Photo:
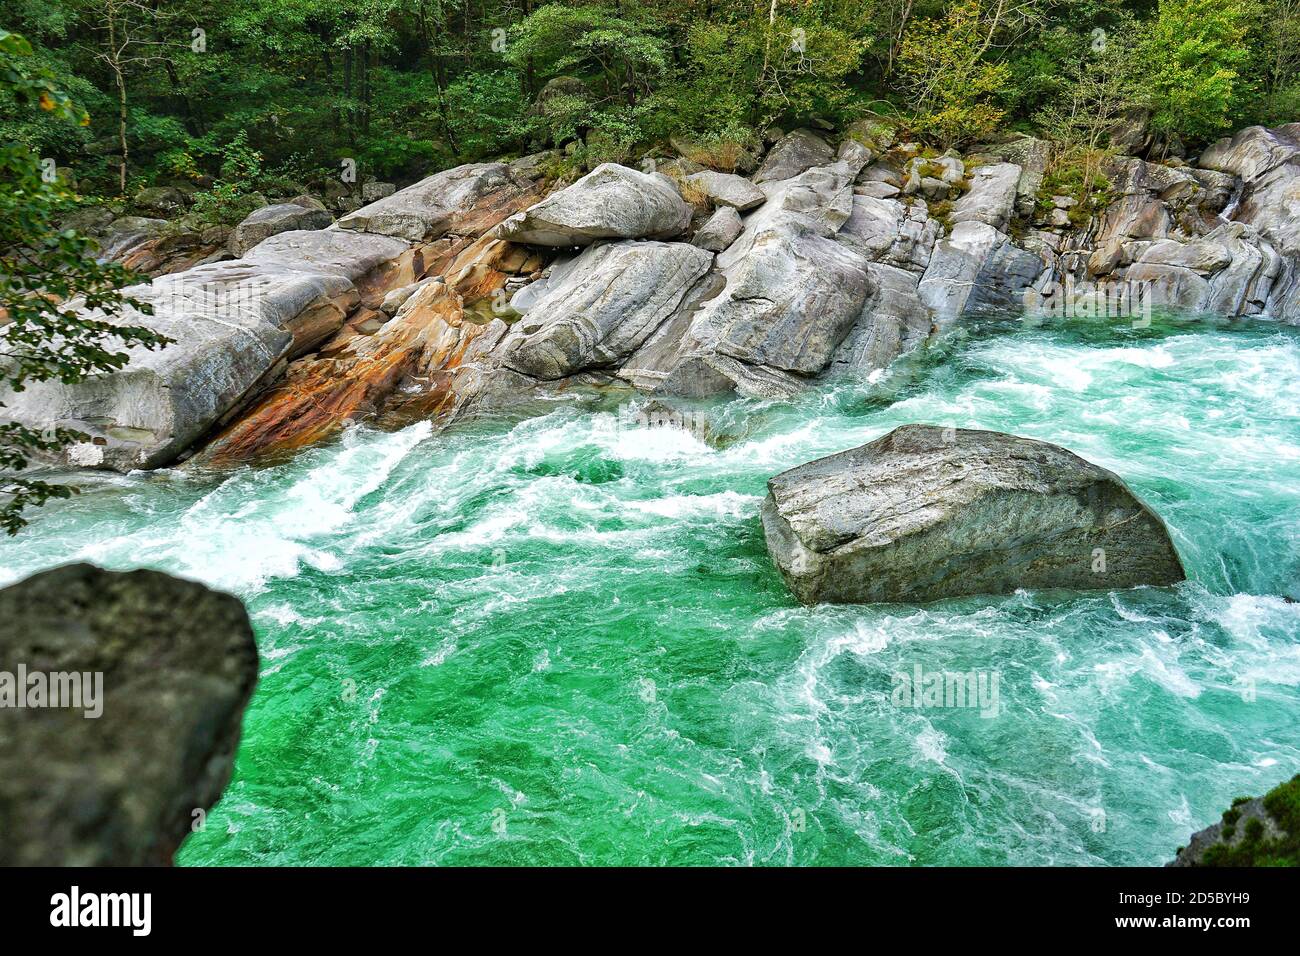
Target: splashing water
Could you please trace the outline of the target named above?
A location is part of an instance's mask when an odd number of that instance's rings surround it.
[[[870,383],[828,385],[785,407],[738,400],[712,410],[733,440],[712,446],[679,429],[637,426],[605,395],[531,419],[435,436],[426,422],[389,434],[361,428],[279,465],[215,474],[184,471],[86,478],[81,497],[47,506],[22,536],[0,543],[0,582],[75,559],[113,567],[154,566],[232,591],[249,603],[263,656],[260,684],[247,714],[234,779],[221,802],[178,854],[181,864],[582,863],[1160,864],[1239,794],[1258,794],[1300,769],[1300,604],[1300,503],[1300,333],[1265,322],[1232,325],[1165,320],[1144,331],[1084,324],[1036,329],[990,322]],[[1174,588],[982,597],[924,606],[797,607],[767,559],[757,512],[767,478],[788,467],[868,441],[907,421],[998,429],[1056,442],[1118,473],[1167,520],[1191,580]],[[998,675],[997,713],[897,703],[896,676],[916,670]]]

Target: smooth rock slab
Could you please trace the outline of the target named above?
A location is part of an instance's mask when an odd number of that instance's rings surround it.
[[[1119,477],[1053,444],[996,432],[906,424],[872,443],[791,469],[769,480],[762,518],[769,553],[796,598],[803,603],[925,602],[964,595],[1009,593],[1022,588],[1106,589],[1172,584],[1185,578],[1182,565],[1161,519],[1130,492]]]
[[[111,572],[80,563],[41,573],[0,591],[0,672],[35,674],[88,674],[94,707],[0,707],[0,865],[127,866],[168,864],[197,817],[215,805],[231,775],[244,710],[257,679],[258,655],[247,613],[238,599],[156,571]]]

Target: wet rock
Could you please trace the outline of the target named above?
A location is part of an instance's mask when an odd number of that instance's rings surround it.
[[[584,246],[600,239],[672,238],[684,232],[690,220],[692,210],[683,200],[671,180],[658,173],[648,174],[607,162],[566,188],[554,193],[523,212],[510,217],[497,227],[495,235],[500,239],[546,246]]]
[[[918,277],[916,273],[878,262],[868,264],[872,290],[854,327],[832,356],[831,371],[836,374],[866,375],[885,368],[896,358],[922,344],[931,335],[932,323],[930,311],[921,301],[917,291]]]
[[[1150,283],[1154,300],[1165,306],[1200,312],[1230,315],[1259,314],[1265,310],[1274,283],[1284,272],[1283,260],[1261,236],[1244,223],[1225,223],[1204,237],[1185,242],[1169,239],[1153,242],[1140,252],[1125,274],[1127,281]]]
[[[1049,443],[993,432],[908,424],[867,445],[799,466],[771,479],[761,515],[769,552],[794,596],[803,603],[923,602],[964,595],[1010,593],[1019,588],[1092,589],[1174,584],[1184,578],[1181,563],[1161,519],[1131,493],[1117,476]]]
[[[936,243],[930,262],[918,287],[918,295],[940,321],[950,321],[968,312],[990,308],[1017,308],[1023,306],[1024,291],[1031,286],[1041,273],[1043,264],[1038,256],[1015,245],[1008,236],[984,222],[968,221],[955,225],[949,237]]]
[[[80,563],[44,572],[0,591],[0,673],[81,675],[82,702],[89,691],[99,712],[84,707],[0,708],[0,866],[131,866],[169,864],[176,849],[219,798],[230,778],[244,711],[258,675],[258,655],[247,613],[238,599],[156,571],[110,572]]]

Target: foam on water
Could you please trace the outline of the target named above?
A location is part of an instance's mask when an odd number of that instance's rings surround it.
[[[710,410],[729,439],[714,443],[676,427],[647,427],[609,407],[563,407],[536,419],[436,436],[426,423],[388,434],[360,428],[280,465],[226,472],[84,477],[85,494],[45,508],[21,537],[0,543],[0,582],[69,560],[165,568],[238,593],[250,606],[264,660],[228,794],[179,853],[181,863],[662,863],[1160,864],[1240,793],[1257,793],[1300,770],[1300,607],[1283,596],[1300,597],[1300,336],[1268,323],[1221,325],[1162,321],[1150,330],[999,325],[973,331],[869,381],[832,383],[788,405],[737,401]],[[1117,472],[1167,520],[1191,577],[1179,588],[975,598],[924,606],[798,607],[766,558],[757,512],[768,477],[790,466],[860,444],[908,421],[999,429],[1057,442]],[[971,708],[898,705],[897,677],[921,671],[1000,676],[997,716]]]

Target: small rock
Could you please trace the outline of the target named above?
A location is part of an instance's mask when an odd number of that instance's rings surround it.
[[[722,252],[732,244],[739,235],[743,227],[740,217],[735,208],[724,206],[717,210],[698,231],[692,241],[693,245],[712,252]]]
[[[707,170],[692,174],[686,177],[689,182],[699,187],[716,205],[732,207],[740,211],[747,211],[761,205],[766,199],[764,192],[748,180],[741,176]]]
[[[362,184],[362,200],[367,203],[376,201],[392,195],[396,192],[396,187],[393,183],[377,181],[370,181]]]

